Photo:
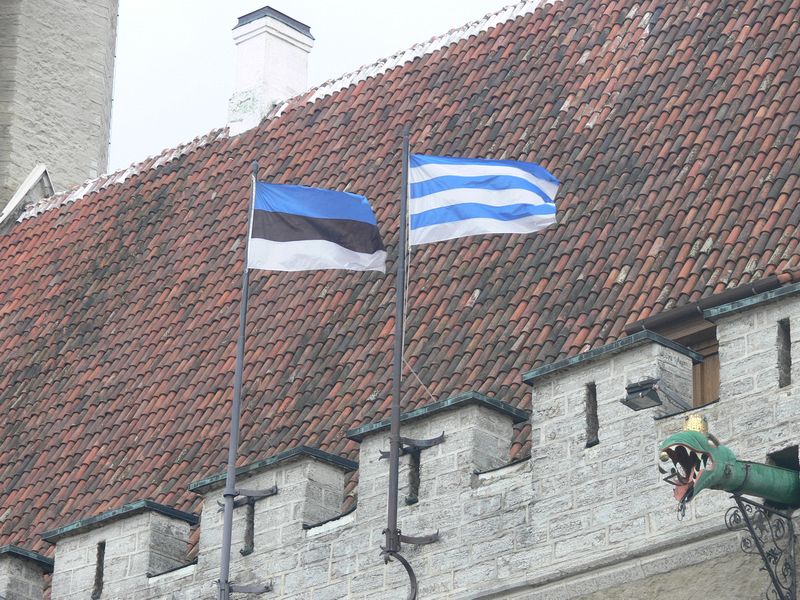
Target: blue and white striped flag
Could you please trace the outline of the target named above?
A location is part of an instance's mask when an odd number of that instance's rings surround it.
[[[302,186],[273,184],[256,182],[248,255],[248,268],[290,271],[325,269],[372,270],[384,272],[386,255],[373,211],[366,198],[355,194]]]
[[[556,208],[554,200],[560,181],[538,164],[506,160],[471,159],[429,156],[413,154],[410,156],[409,175],[410,244],[414,245],[479,234],[510,233],[530,233],[541,229],[555,222]]]

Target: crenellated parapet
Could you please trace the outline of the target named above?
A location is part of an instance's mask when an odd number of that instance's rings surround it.
[[[44,575],[53,572],[53,560],[40,554],[12,545],[0,546],[0,598],[4,599],[25,600],[39,600],[43,597],[44,585]]]
[[[55,563],[52,580],[52,600],[116,597],[135,597],[139,594],[144,580],[183,565],[186,559],[190,526],[199,523],[196,516],[147,500],[140,500],[42,534],[45,540],[55,544]]]
[[[470,392],[430,404],[401,416],[402,437],[417,439],[443,439],[440,444],[421,450],[417,459],[410,452],[401,457],[400,484],[401,503],[413,514],[415,504],[434,502],[438,498],[448,498],[469,487],[473,473],[497,468],[508,463],[514,424],[528,420],[528,412],[479,394]],[[359,464],[359,510],[366,514],[382,515],[386,508],[386,490],[388,486],[388,472],[382,452],[388,449],[389,421],[382,421],[350,430],[347,437],[360,443]]]
[[[237,488],[240,493],[235,505],[232,538],[233,580],[242,585],[259,580],[279,588],[284,587],[284,578],[295,579],[300,586],[305,584],[298,551],[285,552],[305,544],[306,527],[339,516],[343,502],[345,474],[357,468],[357,463],[313,448],[301,446],[237,469]],[[225,478],[223,473],[190,485],[190,489],[203,496],[202,524],[198,560],[198,570],[212,572],[218,569],[222,538],[223,515],[220,509]]]
[[[659,441],[681,428],[686,414],[704,413],[716,434],[736,447],[746,460],[797,461],[800,371],[791,359],[798,351],[800,303],[794,294],[713,308],[703,315],[715,335],[718,358],[648,330],[523,375],[533,392],[530,413],[493,398],[470,392],[429,404],[402,416],[402,437],[439,442],[401,456],[399,524],[404,535],[439,533],[438,542],[402,548],[420,580],[420,598],[572,598],[631,597],[655,599],[676,571],[690,575],[699,595],[709,595],[735,580],[742,589],[762,588],[758,561],[739,553],[739,538],[725,529],[723,515],[731,503],[724,494],[705,494],[691,503],[683,521],[679,521],[671,490],[657,470]],[[379,551],[386,523],[388,423],[381,421],[350,430],[347,435],[359,444],[358,463],[304,446],[256,460],[238,469],[231,577],[236,585],[270,585],[272,590],[256,597],[293,599],[396,598],[404,595],[409,581],[399,563],[383,564]],[[203,498],[198,517],[143,500],[45,534],[55,545],[52,599],[92,598],[102,572],[100,598],[153,599],[215,599],[222,531],[222,472],[192,484],[190,490]],[[695,403],[703,363],[719,360],[719,399],[699,408]],[[509,462],[515,425],[530,422],[532,456]],[[342,514],[345,480],[356,471],[356,506]],[[191,527],[199,527],[193,562],[187,558]],[[0,585],[7,570],[7,556],[0,554]],[[10,557],[44,572],[30,557]]]

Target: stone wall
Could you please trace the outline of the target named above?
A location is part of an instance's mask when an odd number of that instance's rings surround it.
[[[49,0],[5,0],[0,18],[0,166],[0,211],[37,163],[45,163],[56,190],[63,190],[105,171],[107,164],[118,0],[75,0],[68,2]]]
[[[725,493],[707,490],[690,503],[684,519],[679,521],[671,488],[657,471],[659,441],[681,428],[685,414],[660,415],[657,409],[634,411],[621,403],[628,385],[655,377],[670,381],[670,390],[689,393],[690,355],[652,339],[598,353],[533,378],[532,458],[507,465],[513,423],[520,415],[511,408],[472,394],[410,413],[403,425],[403,436],[428,439],[445,432],[445,442],[421,452],[418,494],[411,494],[413,464],[407,456],[402,459],[399,520],[404,535],[440,534],[440,541],[421,547],[405,546],[403,553],[417,572],[421,598],[522,598],[539,600],[621,598],[688,600],[695,597],[760,598],[769,582],[758,558],[740,552],[740,535],[726,530],[723,516],[732,503]],[[271,583],[273,590],[261,596],[289,599],[396,598],[404,596],[409,581],[399,562],[383,565],[380,551],[386,519],[387,465],[380,452],[389,448],[386,426],[360,428],[354,437],[360,441],[357,509],[338,517],[348,464],[317,451],[286,453],[247,467],[236,482],[240,488],[265,489],[277,485],[278,493],[235,510],[232,579],[237,584]],[[789,317],[793,354],[798,355],[800,300],[791,297],[749,308],[732,306],[712,311],[718,325],[721,368],[721,399],[716,403],[694,411],[707,415],[712,431],[742,459],[765,462],[768,454],[798,444],[800,409],[797,383],[800,371],[793,361],[791,385],[779,387],[778,321]],[[87,531],[62,532],[56,542],[52,600],[87,597],[98,540],[108,541],[103,598],[147,599],[215,598],[221,535],[221,475],[191,486],[204,496],[197,563],[160,572],[152,565],[163,544],[142,543],[143,532],[152,530],[147,512]],[[590,382],[596,390],[599,444],[587,447],[586,395]],[[252,531],[252,549],[246,541]]]
[[[52,598],[83,600],[97,594],[103,598],[136,598],[140,593],[142,584],[150,575],[171,570],[182,565],[186,557],[189,526],[185,521],[149,510],[142,512],[131,512],[129,516],[97,527],[84,527],[57,542],[55,556],[56,563],[52,578]]]
[[[42,600],[44,583],[43,576],[43,568],[26,558],[3,552],[0,556],[0,599],[9,600]]]

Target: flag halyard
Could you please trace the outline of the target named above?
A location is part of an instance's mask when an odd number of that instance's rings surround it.
[[[415,245],[471,235],[501,233],[530,233],[541,229],[555,222],[556,210],[554,199],[560,182],[544,168],[533,163],[504,160],[470,159],[411,154],[409,163],[409,182],[410,244]]]
[[[372,270],[385,272],[386,253],[379,232],[374,214],[366,198],[355,194],[293,185],[269,184],[257,181],[247,260],[249,268],[285,271],[296,271],[322,269]]]

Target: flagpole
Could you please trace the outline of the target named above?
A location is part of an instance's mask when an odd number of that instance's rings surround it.
[[[396,267],[396,307],[393,370],[393,384],[390,423],[389,483],[388,504],[388,524],[385,534],[384,558],[387,563],[391,554],[400,551],[400,533],[397,523],[399,479],[399,461],[401,448],[400,431],[400,402],[402,383],[403,338],[404,328],[407,234],[408,172],[409,138],[409,126],[405,125],[403,130],[400,208],[398,252]]]
[[[242,381],[243,377],[245,333],[249,286],[248,250],[251,233],[253,211],[258,170],[258,163],[253,160],[252,167],[250,208],[248,215],[248,225],[246,230],[239,321],[234,379],[233,402],[231,417],[230,438],[225,488],[223,493],[224,501],[223,536],[222,541],[218,600],[230,600],[230,559],[234,500],[236,496],[236,463],[239,441]]]

